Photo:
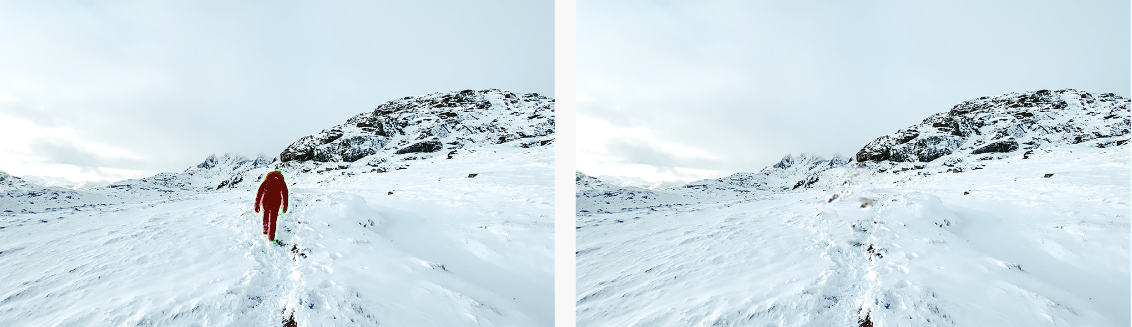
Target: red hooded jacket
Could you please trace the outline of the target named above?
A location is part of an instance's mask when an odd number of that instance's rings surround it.
[[[288,190],[282,174],[278,171],[273,171],[268,173],[258,189],[255,206],[257,213],[261,207],[265,209],[270,208],[279,208],[282,203],[282,211],[285,213],[288,207]]]

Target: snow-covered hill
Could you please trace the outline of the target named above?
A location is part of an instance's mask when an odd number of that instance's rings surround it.
[[[645,201],[623,197],[629,189],[591,183],[579,172],[577,251],[577,312],[579,325],[652,326],[871,326],[1126,326],[1132,323],[1130,233],[1132,197],[1128,99],[1069,90],[1032,92],[966,101],[952,110],[872,142],[851,160],[794,157],[756,173],[739,173],[726,178],[694,182],[683,188],[651,191],[650,199],[696,199],[692,201]],[[999,142],[1019,144],[988,150],[980,150]],[[959,127],[933,126],[947,119]]]
[[[465,91],[449,93],[436,93],[418,97],[407,97],[382,104],[372,112],[360,114],[341,124],[313,135],[303,137],[284,150],[279,157],[282,162],[303,161],[326,162],[354,162],[365,159],[377,164],[422,153],[431,153],[443,150],[454,155],[459,149],[471,144],[496,144],[521,140],[523,147],[545,145],[553,141],[554,121],[553,100],[536,94],[521,95],[498,90]]]
[[[849,162],[849,158],[837,156],[827,160],[819,156],[804,154],[798,156],[788,155],[779,162],[756,173],[750,173],[740,172],[724,178],[704,180],[685,184],[682,188],[709,191],[729,191],[742,193],[764,191],[784,191],[807,185],[805,180],[812,175],[836,167],[841,166]]]
[[[881,137],[868,144],[855,155],[858,162],[930,162],[940,159],[989,158],[997,154],[1063,144],[1073,144],[1100,139],[1102,145],[1124,144],[1129,131],[1129,100],[1109,93],[1098,95],[1071,89],[1054,91],[1044,90],[980,98],[962,102],[948,111],[931,116],[921,123]]]
[[[767,167],[756,173],[739,172],[723,178],[702,180],[665,188],[646,188],[614,185],[600,179],[577,172],[577,195],[576,209],[578,214],[616,212],[661,206],[667,207],[719,201],[723,198],[735,200],[748,199],[767,192],[781,192],[801,187],[807,187],[817,180],[817,175],[835,167],[843,166],[851,159],[839,156],[827,160],[819,156],[803,154],[797,156],[789,155],[774,165]]]
[[[542,326],[553,325],[553,146],[553,129],[501,142],[499,136],[553,126],[552,100],[530,94],[509,102],[507,91],[471,91],[488,102],[446,122],[460,126],[486,121],[496,128],[481,136],[473,132],[463,133],[449,152],[402,153],[383,147],[354,162],[266,158],[250,159],[232,155],[212,156],[180,173],[168,173],[86,189],[45,187],[2,173],[0,179],[0,253],[0,326],[39,326],[44,325],[279,326],[293,319],[298,326]],[[284,245],[270,245],[260,233],[261,217],[252,210],[258,180],[271,169],[283,169],[291,192],[291,210],[280,216],[278,237]],[[383,105],[378,109],[396,107],[399,117],[420,116],[454,102],[428,102],[432,99],[455,98],[469,90],[401,99]],[[422,121],[401,126],[405,131],[430,125]],[[539,113],[517,116],[510,112]],[[393,169],[379,170],[387,162]]]
[[[3,209],[0,213],[31,213],[65,211],[80,211],[86,208],[119,204],[124,204],[128,202],[177,199],[188,195],[217,189],[217,185],[231,178],[232,174],[245,173],[266,169],[271,160],[262,156],[254,160],[232,154],[225,154],[218,157],[214,155],[207,157],[203,162],[180,173],[165,172],[150,177],[89,185],[75,185],[71,187],[53,186],[45,186],[35,181],[45,179],[33,177],[29,179],[12,176],[0,171],[0,204]]]

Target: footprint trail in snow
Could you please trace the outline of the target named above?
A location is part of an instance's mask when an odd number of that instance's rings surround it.
[[[552,147],[524,148],[501,146],[459,161],[437,157],[412,170],[336,178],[294,176],[290,211],[279,216],[277,238],[283,245],[270,244],[262,234],[262,216],[252,211],[255,189],[183,193],[116,204],[0,215],[0,325],[258,326],[280,326],[292,318],[298,326],[532,326],[552,324],[553,283]],[[480,176],[467,178],[470,171]]]
[[[857,174],[848,166],[835,186],[767,193],[739,197],[724,195],[687,196],[684,205],[627,203],[619,211],[611,196],[607,211],[579,213],[577,224],[578,325],[655,326],[859,326],[867,321],[877,326],[1059,326],[1070,325],[1117,326],[1129,325],[1129,177],[1127,148],[1109,150],[1081,145],[1062,147],[1041,157],[1013,158],[987,163],[984,169],[956,174]],[[678,189],[655,191],[650,197],[680,198]],[[1056,170],[1056,181],[1042,176]]]

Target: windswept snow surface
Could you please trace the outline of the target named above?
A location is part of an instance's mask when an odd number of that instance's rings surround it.
[[[279,326],[292,317],[299,326],[545,326],[553,325],[553,146],[524,148],[502,144],[463,148],[456,157],[435,156],[408,162],[409,169],[369,174],[370,167],[349,168],[325,173],[294,174],[284,169],[291,192],[291,210],[279,217],[278,237],[284,245],[269,244],[261,233],[261,215],[253,212],[255,185],[209,192],[220,179],[204,176],[206,188],[186,187],[154,190],[160,197],[108,189],[90,196],[58,190],[57,205],[45,205],[21,192],[30,186],[10,181],[8,197],[24,194],[4,204],[21,208],[0,214],[0,326]],[[86,198],[96,199],[99,205],[82,205]],[[122,185],[149,185],[136,180]],[[228,159],[208,161],[222,164]]]
[[[956,173],[912,169],[880,173],[852,164],[826,170],[815,187],[783,191],[760,191],[737,195],[716,194],[692,196],[689,190],[618,190],[579,173],[579,212],[577,220],[577,325],[583,326],[859,326],[867,319],[874,326],[1130,326],[1130,193],[1130,153],[1128,145],[1099,148],[1093,143],[1044,147],[1023,158],[1021,151],[980,163],[980,168]]]

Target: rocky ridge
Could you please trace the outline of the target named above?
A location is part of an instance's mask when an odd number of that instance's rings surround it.
[[[533,146],[546,145],[553,141],[554,123],[553,100],[537,94],[518,94],[493,89],[489,90],[437,93],[416,97],[407,97],[382,104],[373,111],[352,117],[342,124],[302,138],[287,147],[278,157],[281,162],[307,161],[320,162],[354,162],[374,156],[386,158],[417,153],[431,153],[443,150],[455,150],[470,144],[496,144],[519,141],[521,146]]]
[[[1123,145],[1127,138],[1115,139],[1129,134],[1130,123],[1129,100],[1109,93],[1099,95],[1070,89],[1052,91],[1046,90],[979,98],[962,102],[949,111],[933,115],[918,124],[878,138],[863,147],[855,156],[856,162],[931,162],[941,159],[990,156],[1022,150],[1030,150],[1049,145],[1079,143],[1101,139],[1100,146]]]
[[[497,144],[508,144],[520,147],[544,146],[554,143],[554,100],[538,94],[521,94],[493,89],[438,93],[397,99],[378,106],[375,110],[354,116],[344,123],[301,138],[287,147],[266,168],[281,169],[291,174],[318,173],[322,179],[361,173],[379,173],[408,168],[413,161],[438,156],[451,159],[483,146]],[[256,181],[263,176],[260,170],[235,171],[228,179],[217,184],[217,188],[252,187],[248,180]]]
[[[57,187],[46,187],[0,172],[0,202],[7,210],[0,213],[22,213],[59,210],[76,210],[82,206],[124,204],[126,199],[164,199],[226,188],[255,188],[265,172],[274,169],[283,169],[288,179],[314,174],[313,180],[322,180],[362,173],[377,173],[407,168],[412,161],[441,155],[448,159],[472,152],[483,146],[502,144],[523,147],[545,146],[554,143],[554,100],[537,94],[519,94],[493,89],[475,91],[468,90],[402,98],[384,103],[372,111],[353,116],[344,123],[301,138],[282,151],[278,157],[272,158],[262,155],[253,159],[233,154],[211,155],[202,162],[179,173],[165,172],[149,177],[125,180],[80,190]]]
[[[917,124],[877,138],[865,146],[852,158],[837,156],[829,160],[809,154],[788,155],[779,162],[756,173],[740,172],[723,178],[695,181],[674,189],[652,191],[648,195],[652,201],[641,201],[643,189],[616,187],[602,184],[598,193],[594,186],[582,186],[583,174],[579,173],[578,196],[578,213],[610,212],[626,210],[663,203],[673,197],[667,193],[683,195],[675,203],[695,203],[687,200],[710,194],[745,197],[760,194],[769,194],[816,186],[837,187],[834,181],[860,172],[852,169],[883,173],[930,175],[936,173],[955,173],[982,168],[981,161],[1016,156],[1027,158],[1040,149],[1069,144],[1089,144],[1097,147],[1128,146],[1130,125],[1130,100],[1110,93],[1097,95],[1071,89],[1053,91],[1045,90],[978,98],[962,102],[948,111],[933,115]],[[610,200],[592,199],[588,197],[604,197]]]

